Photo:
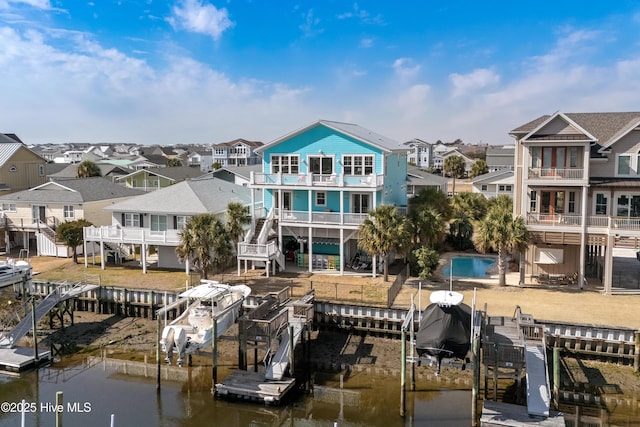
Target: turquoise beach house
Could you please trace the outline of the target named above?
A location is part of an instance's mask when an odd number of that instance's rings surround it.
[[[360,259],[367,256],[359,252],[357,246],[358,228],[371,211],[384,204],[394,205],[404,211],[407,203],[407,146],[355,124],[321,120],[277,139],[257,149],[262,156],[262,171],[251,173],[249,185],[254,198],[261,191],[265,209],[252,211],[252,227],[245,240],[238,246],[238,274],[244,261],[245,271],[250,263],[265,263],[267,271],[283,270],[288,266],[315,272],[320,271],[344,274],[346,268],[366,266],[376,273],[376,260]]]

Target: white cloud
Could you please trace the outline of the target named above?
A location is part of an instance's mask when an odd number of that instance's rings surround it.
[[[178,5],[173,7],[172,16],[166,19],[172,26],[176,30],[183,29],[187,31],[211,36],[214,40],[218,40],[221,36],[223,32],[235,25],[229,18],[228,12],[226,8],[217,9],[213,4],[204,4],[197,0],[182,0]]]
[[[362,48],[370,48],[372,47],[374,43],[374,39],[370,37],[365,37],[361,39],[360,42],[359,46]]]
[[[299,28],[303,33],[305,37],[312,37],[323,32],[325,30],[319,27],[320,19],[315,16],[313,9],[309,9],[304,15],[303,13],[304,23],[299,26]]]
[[[50,0],[0,0],[0,9],[10,7],[10,3],[15,5],[20,4],[26,4],[30,6],[35,8],[47,10],[52,9],[51,5]]]
[[[354,3],[351,11],[345,12],[337,15],[338,20],[351,19],[357,19],[366,24],[384,25],[384,20],[381,14],[379,14],[372,16],[368,11],[361,9],[357,3]]]
[[[396,75],[403,79],[408,79],[415,78],[419,73],[421,68],[420,65],[416,64],[413,59],[404,57],[395,60],[392,66]]]
[[[449,78],[453,86],[453,97],[461,96],[480,89],[497,84],[500,80],[500,76],[491,70],[487,69],[477,69],[465,75],[456,73],[450,74]]]

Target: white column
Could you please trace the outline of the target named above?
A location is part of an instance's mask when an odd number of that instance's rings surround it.
[[[146,255],[147,245],[144,243],[142,243],[141,246],[141,259],[143,270],[143,274],[146,274],[147,272],[147,259]]]
[[[587,194],[588,190],[587,186],[583,185],[582,190],[582,207],[581,205],[582,213],[581,217],[582,223],[582,227],[580,253],[580,266],[578,274],[578,283],[579,289],[583,289],[584,285],[584,280],[586,260],[587,231],[588,223],[587,224],[588,219],[587,210],[588,210],[587,203]]]
[[[313,250],[312,248],[313,244],[312,227],[308,227],[308,258],[309,262],[308,269],[309,273],[313,273]]]
[[[344,244],[344,230],[342,227],[340,230],[340,247],[339,251],[340,259],[340,275],[344,275],[344,267],[345,263],[344,258],[345,251]],[[341,209],[342,211],[342,206]]]
[[[101,269],[103,270],[105,269],[105,265],[104,248],[104,243],[101,239],[100,244],[100,249],[101,265]]]
[[[612,294],[613,260],[613,249],[615,240],[614,235],[607,235],[607,245],[605,249],[605,262],[603,276],[604,293],[608,295]]]

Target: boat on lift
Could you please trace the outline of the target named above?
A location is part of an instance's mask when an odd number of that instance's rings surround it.
[[[462,303],[463,295],[457,292],[440,290],[433,292],[430,296],[430,305],[423,311],[416,339],[416,349],[420,358],[433,358],[437,363],[436,375],[440,375],[440,370],[443,359],[459,359],[463,361],[462,368],[465,368],[466,360],[470,347],[472,309],[467,305]]]
[[[221,336],[227,329],[233,325],[242,313],[242,305],[245,298],[251,293],[251,289],[245,285],[232,286],[211,280],[201,280],[201,284],[179,294],[178,303],[186,303],[187,308],[180,316],[164,327],[160,342],[162,350],[166,355],[165,361],[171,364],[174,353],[178,355],[177,364],[181,366],[186,355],[198,354],[202,350],[210,350],[213,336],[214,321],[217,327],[217,337]]]

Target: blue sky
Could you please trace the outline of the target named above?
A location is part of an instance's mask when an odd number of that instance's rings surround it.
[[[116,142],[153,144],[214,143],[240,138],[267,142],[320,119],[353,122],[402,142],[416,137],[429,142],[461,140],[468,143],[512,143],[508,131],[539,116],[556,112],[640,111],[640,4],[634,1],[397,1],[390,1],[184,0],[0,0],[0,133],[16,133],[25,143]]]

